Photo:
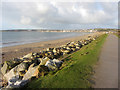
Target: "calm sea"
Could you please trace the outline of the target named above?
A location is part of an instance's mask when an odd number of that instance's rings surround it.
[[[37,42],[44,41],[53,40],[60,39],[68,37],[82,36],[90,33],[84,32],[76,32],[78,33],[74,32],[33,32],[35,31],[31,32],[27,32],[23,31],[25,32],[1,32],[2,34],[2,41],[0,41],[0,43],[3,43],[1,44],[0,45],[0,47],[5,47],[19,45],[29,43]]]

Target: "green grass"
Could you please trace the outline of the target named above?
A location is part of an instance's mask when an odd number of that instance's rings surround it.
[[[98,61],[98,57],[102,46],[107,36],[106,34],[101,36],[91,43],[83,47],[78,51],[70,55],[69,57],[65,58],[65,61],[62,66],[62,69],[57,71],[58,72],[49,72],[51,73],[47,75],[38,79],[36,79],[28,83],[24,88],[91,88],[92,84],[91,82],[92,80],[93,71],[93,67],[96,63]],[[85,54],[86,53],[88,54]]]
[[[118,31],[115,33],[113,34],[116,35],[119,39],[120,37],[120,31]]]
[[[119,39],[120,37],[120,35],[116,33],[113,35],[116,35]]]

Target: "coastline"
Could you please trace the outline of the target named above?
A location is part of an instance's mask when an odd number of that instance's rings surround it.
[[[47,48],[54,47],[58,47],[67,43],[71,41],[75,41],[87,38],[90,34],[90,36],[95,36],[100,34],[102,33],[97,32],[95,33],[93,33],[82,36],[73,37],[69,38],[71,37],[67,38],[60,39],[45,41],[38,42],[36,43],[32,43],[20,45],[13,46],[7,47],[3,47],[2,50],[2,61],[4,62],[5,61],[12,60],[14,58],[21,57],[31,52],[40,52],[38,51],[43,50]]]

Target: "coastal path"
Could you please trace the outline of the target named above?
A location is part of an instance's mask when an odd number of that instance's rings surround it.
[[[94,78],[95,78],[95,85],[92,87],[97,88],[118,88],[118,37],[112,34],[109,34],[109,35],[106,40],[102,48],[98,63],[96,66]]]

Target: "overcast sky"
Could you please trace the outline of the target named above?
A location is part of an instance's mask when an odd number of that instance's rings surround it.
[[[0,27],[1,31],[3,29],[77,29],[96,28],[117,28],[118,26],[118,4],[117,0],[113,0],[115,1],[113,2],[109,2],[109,0],[106,0],[99,2],[95,0],[90,1],[92,2],[85,1],[87,2],[80,2],[80,0],[75,0],[70,2],[66,1],[61,1],[57,2],[50,0],[52,1],[47,0],[46,2],[42,0],[38,0],[29,2],[24,0],[22,0],[15,2],[15,0],[7,0],[4,2],[2,2],[2,7],[0,7],[2,11],[2,27]]]

